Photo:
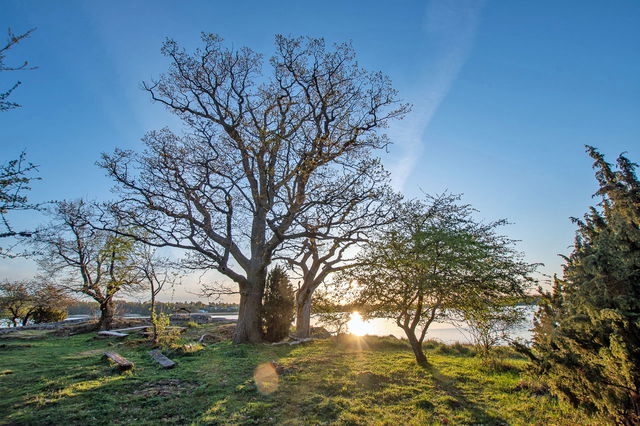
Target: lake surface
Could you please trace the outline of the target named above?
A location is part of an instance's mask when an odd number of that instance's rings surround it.
[[[446,343],[472,343],[466,327],[457,327],[450,323],[446,322],[433,322],[427,333],[425,340],[437,340]],[[402,329],[396,325],[394,320],[383,318],[374,318],[360,323],[356,323],[357,330],[347,330],[356,334],[365,334],[379,336],[387,336],[392,335],[401,339],[406,339],[406,335]],[[529,341],[531,340],[532,334],[530,330],[533,326],[533,316],[538,307],[535,306],[523,307],[526,315],[526,319],[521,326],[512,333],[511,338],[520,338]],[[237,314],[218,315],[213,316],[229,319],[237,319]],[[317,317],[312,316],[311,321],[311,326],[322,326]]]
[[[347,331],[356,334],[365,334],[379,336],[387,336],[392,335],[401,339],[407,339],[404,331],[396,325],[394,320],[383,318],[376,318],[365,321],[351,321],[351,329]],[[470,337],[465,327],[457,327],[450,323],[446,322],[433,322],[427,333],[426,340],[432,339],[446,343],[471,343]],[[536,306],[524,307],[526,315],[526,320],[521,327],[515,330],[511,337],[514,338],[521,338],[528,341],[531,340],[532,334],[530,330],[533,326],[533,315],[537,308]],[[238,319],[238,314],[228,314],[224,313],[218,314],[213,313],[212,316],[227,319]],[[311,326],[322,326],[317,317],[312,316],[311,321]],[[90,316],[80,315],[68,317],[67,320],[74,319],[87,318]],[[131,318],[142,317],[137,315],[126,315]],[[4,324],[0,320],[0,327],[5,327],[9,324]]]

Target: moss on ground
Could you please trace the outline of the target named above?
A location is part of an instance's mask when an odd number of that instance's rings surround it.
[[[91,333],[69,337],[52,337],[26,342],[15,339],[4,339],[0,348],[0,423],[9,424],[288,424],[581,424],[602,424],[562,406],[540,386],[524,376],[525,361],[509,351],[501,350],[501,359],[487,362],[475,356],[472,349],[463,345],[448,346],[432,342],[425,344],[431,367],[422,368],[415,364],[409,347],[402,341],[392,338],[351,338],[320,340],[299,346],[231,345],[228,341],[208,345],[197,350],[174,350],[167,352],[179,365],[171,370],[162,370],[147,354],[151,347],[143,340],[111,341],[95,339]],[[136,364],[131,372],[119,373],[100,356],[104,350],[114,350]],[[253,379],[256,368],[263,364],[258,383]],[[273,371],[272,360],[277,363],[278,374]]]

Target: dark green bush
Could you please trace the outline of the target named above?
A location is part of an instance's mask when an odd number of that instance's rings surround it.
[[[281,340],[288,336],[294,316],[294,311],[295,301],[293,288],[291,284],[284,268],[280,266],[276,266],[270,272],[268,277],[263,300],[262,323],[263,321],[263,336],[266,341],[272,342],[276,342]]]

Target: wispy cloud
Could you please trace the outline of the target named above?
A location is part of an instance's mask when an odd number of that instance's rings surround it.
[[[402,152],[396,163],[391,168],[394,188],[402,190],[407,180],[424,150],[423,137],[436,111],[447,95],[468,57],[473,46],[484,0],[431,0],[427,6],[423,23],[424,39],[419,43],[420,49],[427,50],[424,54],[434,59],[426,61],[428,69],[423,72],[413,91],[414,95],[408,99],[413,105],[413,110],[408,118],[399,123],[399,128],[393,129],[392,136]]]

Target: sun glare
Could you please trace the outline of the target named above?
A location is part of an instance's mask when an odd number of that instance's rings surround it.
[[[360,313],[358,312],[352,312],[348,324],[348,329],[351,334],[358,336],[363,336],[366,334],[370,333],[370,326],[364,322]]]

